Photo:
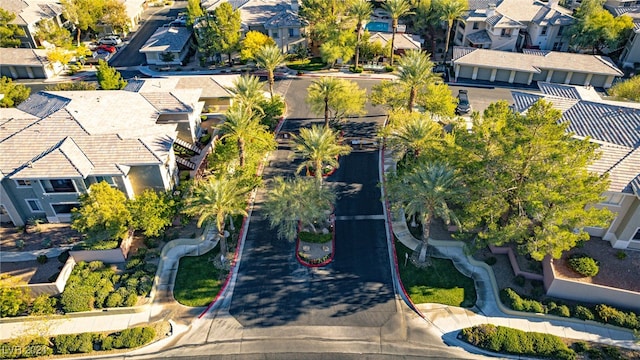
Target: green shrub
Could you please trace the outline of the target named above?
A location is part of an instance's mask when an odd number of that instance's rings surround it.
[[[604,304],[600,304],[595,307],[596,313],[599,319],[606,323],[612,324],[618,326],[624,327],[632,329],[636,329],[640,328],[637,315],[633,312],[625,312]]]
[[[594,315],[590,309],[584,306],[579,305],[575,307],[574,313],[575,317],[576,317],[583,320],[594,320],[595,316]]]
[[[129,260],[126,264],[126,269],[129,270],[134,269],[140,267],[144,265],[144,261],[141,259],[136,257]]]
[[[562,317],[571,317],[571,313],[569,307],[565,305],[560,305],[551,310],[547,305],[548,311],[549,313],[555,315]]]
[[[625,252],[621,250],[620,250],[616,253],[616,257],[621,260],[625,259],[627,256],[626,252]]]
[[[593,258],[583,255],[578,255],[569,259],[568,263],[570,268],[574,271],[581,275],[589,277],[597,275],[599,271],[599,267],[597,262]]]
[[[617,347],[606,345],[604,345],[601,349],[603,353],[609,357],[611,359],[622,359],[622,356],[620,351]]]
[[[353,65],[349,67],[349,71],[353,73],[362,73],[364,69],[363,67],[359,66],[357,66]]]
[[[24,338],[15,338],[8,342],[0,343],[0,358],[7,359],[41,357],[49,356],[53,354],[53,349],[50,348],[48,339],[43,337],[36,337],[31,339],[22,337]]]
[[[55,314],[56,310],[57,299],[52,297],[47,294],[41,294],[35,298],[32,304],[30,314],[33,315],[42,315]]]
[[[71,285],[67,284],[63,293],[62,293],[60,302],[64,311],[67,312],[72,312],[89,311],[93,309],[94,301],[94,288],[87,286],[72,284]]]
[[[122,305],[123,299],[121,294],[117,292],[114,292],[110,293],[106,300],[105,305],[105,306],[109,308],[114,307],[118,307]]]
[[[385,65],[384,67],[384,71],[387,72],[392,72],[396,69],[393,66],[389,65]]]
[[[524,286],[526,281],[525,277],[522,275],[518,275],[514,278],[514,282],[519,286]]]
[[[125,348],[132,348],[141,346],[147,344],[155,338],[155,330],[151,327],[139,327],[127,329],[119,333],[113,334],[103,340],[102,347],[105,350]]]
[[[590,347],[588,343],[580,341],[573,343],[572,348],[578,353],[583,353],[587,351]]]
[[[545,311],[543,304],[538,301],[529,299],[525,299],[518,295],[512,288],[507,288],[500,291],[500,298],[503,303],[512,309],[518,311],[532,312],[539,313],[544,313]]]
[[[87,353],[93,351],[93,341],[96,334],[90,333],[80,333],[82,334],[68,335],[59,335],[53,338],[54,349],[56,354],[64,354],[83,353]]]
[[[299,233],[299,237],[300,241],[312,243],[324,243],[328,242],[332,240],[332,235],[331,233],[325,234],[318,234],[304,231]]]
[[[490,266],[492,266],[496,264],[498,259],[492,256],[486,259],[485,258],[485,263]]]
[[[39,255],[37,258],[37,262],[41,264],[44,264],[48,262],[48,257],[45,255]]]
[[[146,237],[143,239],[144,245],[148,248],[156,248],[159,244],[159,240],[156,238],[150,237]],[[181,182],[184,181],[188,180],[189,176],[189,172],[187,171],[181,171],[180,174],[180,178]],[[183,177],[184,174],[186,174],[186,178],[184,180]]]
[[[132,307],[136,305],[138,300],[138,297],[136,292],[130,292],[124,299],[122,303],[123,306],[128,307]]]

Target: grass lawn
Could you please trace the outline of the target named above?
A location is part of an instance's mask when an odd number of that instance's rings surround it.
[[[404,287],[412,301],[417,304],[422,303],[436,303],[454,306],[465,307],[471,307],[475,304],[476,298],[476,293],[473,280],[461,274],[454,266],[452,260],[433,258],[431,259],[432,265],[426,268],[418,268],[409,261],[405,264],[405,253],[411,255],[411,251],[400,242],[396,240],[396,249],[400,274]]]
[[[323,62],[320,57],[315,57],[310,59],[296,60],[287,63],[287,67],[294,70],[309,71],[316,71],[325,68],[327,64]]]
[[[192,257],[182,257],[179,262],[178,271],[176,275],[174,290],[174,297],[179,303],[187,306],[198,307],[206,306],[213,300],[220,290],[224,280],[220,280],[223,274],[222,270],[217,269],[209,259],[215,254],[219,253],[217,245],[214,249],[203,255]]]

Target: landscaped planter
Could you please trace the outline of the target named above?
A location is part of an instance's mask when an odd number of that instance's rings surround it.
[[[296,243],[296,257],[301,264],[308,267],[320,267],[325,266],[333,260],[335,247],[335,235],[334,216],[332,213],[328,221],[329,229],[329,234],[318,234],[306,231],[299,231]],[[321,238],[327,237],[329,238],[325,241]],[[312,255],[312,248],[316,255]],[[318,252],[322,253],[322,256],[318,256]]]

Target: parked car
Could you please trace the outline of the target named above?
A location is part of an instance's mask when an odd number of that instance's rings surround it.
[[[471,105],[469,101],[468,95],[468,91],[463,89],[461,89],[458,93],[457,100],[458,98],[458,104],[455,110],[456,114],[460,115],[463,114],[469,113],[471,110]]]
[[[115,53],[116,51],[116,47],[111,45],[102,44],[97,47],[97,51],[105,51],[111,53]]]
[[[98,40],[98,43],[102,45],[111,45],[113,46],[118,45],[122,43],[122,41],[119,36],[113,35],[109,35],[111,36],[106,36]]]

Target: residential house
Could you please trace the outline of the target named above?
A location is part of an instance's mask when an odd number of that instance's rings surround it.
[[[604,56],[548,51],[523,49],[523,53],[510,52],[472,48],[454,47],[452,63],[454,67],[455,81],[459,81],[462,79],[530,85],[535,81],[609,88],[612,84],[615,78],[623,75],[610,58]]]
[[[139,50],[139,52],[145,54],[147,63],[153,65],[180,65],[184,61],[188,54],[190,47],[190,43],[193,33],[189,28],[183,27],[177,27],[165,26],[157,29],[154,33]]]
[[[306,40],[303,29],[307,25],[305,21],[298,16],[298,0],[209,0],[202,3],[206,11],[212,13],[222,2],[228,2],[232,5],[234,10],[239,8],[241,16],[242,29],[243,33],[250,31],[258,31],[268,35],[274,40],[283,53],[288,53],[293,52],[295,45],[299,44],[306,45]]]
[[[45,218],[50,222],[68,222],[71,218],[71,209],[78,206],[78,196],[86,191],[92,183],[104,181],[124,192],[128,198],[133,198],[146,189],[169,190],[176,184],[178,169],[173,149],[174,145],[193,146],[200,133],[200,114],[203,104],[199,101],[200,89],[175,89],[161,92],[99,91],[69,91],[63,92],[43,91],[33,94],[16,108],[0,108],[0,212],[16,226],[22,226],[29,218]]]
[[[569,43],[566,33],[568,28],[575,20],[571,15],[571,11],[558,5],[558,0],[550,0],[546,2],[535,0],[497,0],[493,3],[477,0],[470,0],[469,5],[469,10],[462,20],[457,22],[455,29],[454,45],[508,51],[515,51],[525,48],[560,51],[567,51]]]
[[[512,91],[514,106],[519,112],[526,111],[536,100],[543,99],[549,101],[562,112],[561,122],[569,122],[568,131],[574,134],[576,138],[589,138],[593,143],[598,144],[601,157],[590,166],[589,170],[609,177],[610,183],[608,191],[603,194],[603,201],[595,206],[599,208],[606,207],[617,215],[608,228],[591,228],[585,229],[592,235],[608,240],[614,248],[640,250],[640,104],[636,103],[605,101],[591,88],[545,83],[538,83],[541,93]]]
[[[62,14],[62,7],[58,0],[2,0],[0,7],[16,15],[12,23],[17,25],[24,30],[25,36],[20,39],[22,43],[21,47],[31,48],[35,48],[41,45],[36,38],[37,27],[39,22],[46,19],[51,20],[61,27],[70,25]]]
[[[26,48],[0,48],[0,76],[5,76],[14,79],[46,79],[51,78],[58,74],[63,70],[63,66],[59,63],[52,63],[47,59],[46,50]]]
[[[422,46],[424,40],[417,35],[408,34],[404,33],[397,33],[394,40],[394,53],[401,54],[408,50],[421,50]],[[384,49],[391,41],[392,33],[375,32],[371,32],[369,40],[371,43],[380,42],[380,43]]]
[[[608,0],[604,6],[608,10],[616,17],[625,15],[629,16],[633,19],[634,27],[629,36],[626,42],[619,58],[619,62],[623,68],[637,68],[640,64],[640,1]]]

